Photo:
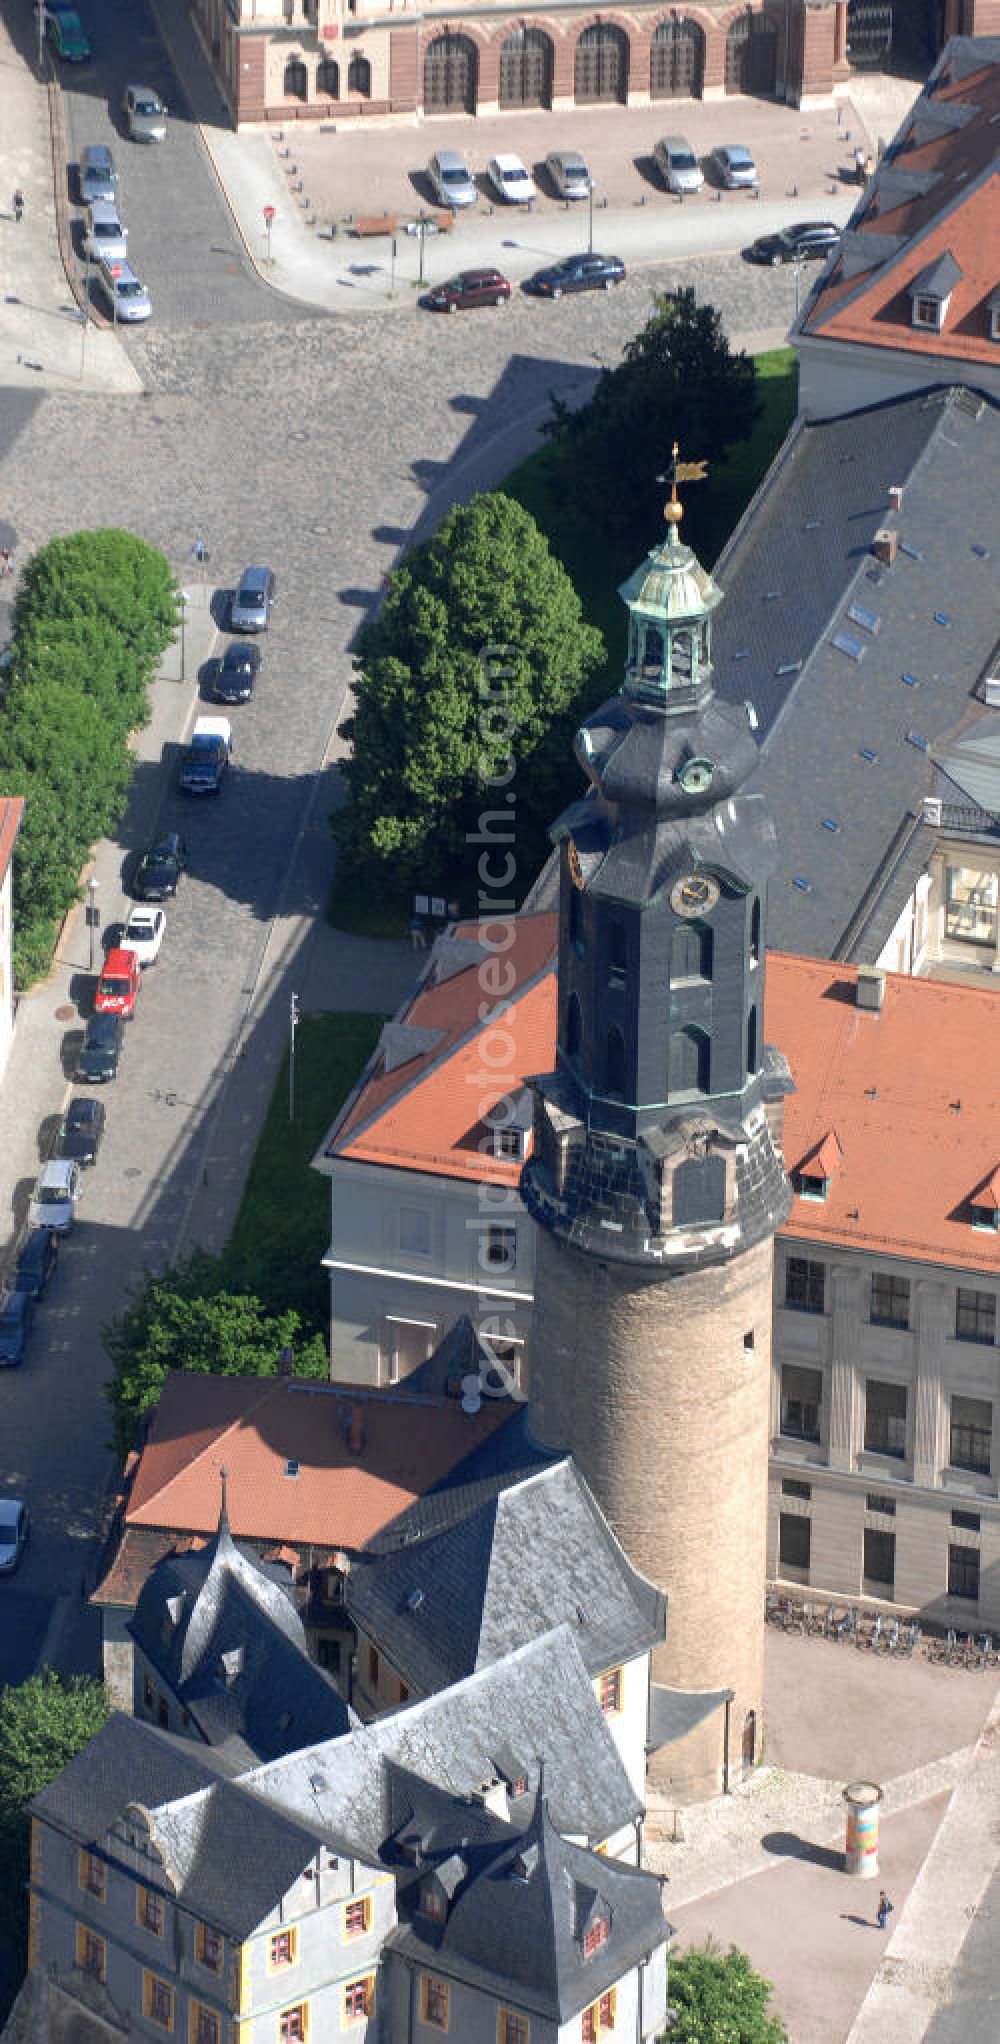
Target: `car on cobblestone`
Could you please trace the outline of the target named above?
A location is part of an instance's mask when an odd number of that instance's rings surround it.
[[[517,205],[530,203],[537,195],[535,184],[525,165],[519,157],[511,153],[501,153],[490,159],[487,168],[487,177],[495,192],[505,202]]]
[[[129,914],[122,939],[123,946],[133,950],[141,967],[145,968],[156,961],[161,947],[166,925],[165,912],[159,908],[135,907]]]
[[[712,151],[711,163],[717,182],[727,189],[756,189],[759,185],[759,176],[756,165],[750,151],[744,145],[719,145]]]
[[[237,590],[233,594],[230,612],[230,626],[233,631],[255,633],[267,630],[275,597],[275,578],[272,570],[264,566],[251,566],[244,571]]]
[[[86,62],[92,55],[91,46],[78,15],[71,9],[61,9],[56,13],[48,13],[46,21],[47,34],[57,55],[69,62]]]
[[[14,1367],[23,1361],[35,1310],[35,1296],[27,1291],[16,1290],[9,1293],[0,1303],[0,1367]]]
[[[552,151],[545,159],[545,168],[557,195],[564,200],[586,199],[592,189],[593,181],[584,157],[579,152],[572,150]]]
[[[106,260],[98,263],[95,274],[99,290],[117,324],[142,322],[151,318],[152,306],[147,289],[129,263],[121,260]]]
[[[564,294],[593,289],[609,291],[625,280],[626,266],[619,258],[603,256],[594,251],[576,255],[536,271],[525,283],[524,289],[531,293],[556,299]]]
[[[115,201],[117,196],[117,175],[111,150],[106,144],[88,144],[82,149],[77,170],[80,202],[88,206],[97,201]]]
[[[183,839],[177,831],[170,831],[155,839],[142,854],[132,879],[131,890],[134,897],[142,901],[162,901],[175,895],[180,877],[187,865],[187,849]]]
[[[125,87],[122,106],[131,139],[141,142],[161,142],[165,140],[167,108],[153,88],[142,85],[130,84]]]
[[[831,222],[801,222],[776,232],[758,237],[746,252],[748,260],[777,267],[803,260],[824,260],[838,248],[842,230]]]
[[[261,654],[258,645],[231,642],[222,657],[211,662],[204,690],[215,701],[227,704],[241,703],[250,700],[261,663]]]
[[[463,271],[428,291],[419,301],[424,308],[452,313],[460,310],[490,305],[499,307],[511,297],[511,282],[496,268],[483,268]]]
[[[95,1014],[116,1014],[128,1019],[133,1015],[141,986],[141,974],[139,962],[135,952],[122,946],[112,948],[108,952],[96,986],[94,1004]]]
[[[54,1159],[45,1164],[30,1200],[29,1217],[32,1225],[52,1230],[58,1233],[68,1233],[73,1224],[76,1204],[82,1188],[81,1172],[78,1164],[70,1160]],[[95,1018],[101,1022],[117,1023],[117,1017]]]
[[[428,161],[427,174],[439,203],[444,207],[456,210],[475,204],[478,199],[477,189],[461,155],[453,150],[440,150]]]
[[[77,1096],[71,1101],[63,1120],[57,1141],[55,1155],[86,1167],[95,1163],[105,1127],[106,1111],[103,1102],[90,1096]]]
[[[22,1242],[18,1255],[13,1284],[14,1291],[29,1294],[36,1299],[42,1296],[58,1265],[58,1236],[50,1229],[38,1226],[30,1229]]]
[[[94,1014],[88,1021],[77,1065],[76,1077],[83,1084],[105,1084],[117,1078],[125,1040],[125,1020],[118,1014]]]
[[[12,1573],[17,1569],[29,1537],[30,1527],[28,1508],[22,1500],[7,1498],[0,1500],[0,1573]]]
[[[704,176],[690,143],[681,135],[671,135],[662,138],[654,145],[653,158],[666,190],[681,195],[700,192],[704,185]]]
[[[116,203],[107,201],[95,201],[90,205],[83,241],[84,254],[94,260],[125,260],[127,256],[127,230],[120,220]]]

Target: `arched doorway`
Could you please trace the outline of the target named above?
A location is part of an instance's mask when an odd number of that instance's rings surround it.
[[[766,14],[749,9],[734,20],[727,33],[725,64],[725,89],[727,93],[766,97],[775,95],[777,75],[777,32],[774,24]]]
[[[499,104],[501,108],[525,106],[549,107],[551,103],[553,67],[553,48],[550,38],[542,31],[521,26],[511,31],[503,40],[500,50],[499,89]]]
[[[451,111],[475,112],[477,88],[477,54],[475,45],[470,38],[459,34],[446,33],[435,38],[428,46],[424,66],[424,110],[428,113]]]
[[[578,103],[611,102],[626,103],[628,83],[628,44],[624,31],[614,24],[602,22],[586,28],[577,40],[575,62],[575,98]]]
[[[744,1770],[752,1769],[756,1761],[757,1733],[757,1723],[755,1711],[751,1710],[746,1715],[744,1723],[742,1741],[742,1763]]]
[[[652,98],[692,98],[701,96],[704,76],[704,34],[698,23],[675,15],[658,24],[653,35],[651,49],[650,91]]]
[[[308,76],[305,64],[301,58],[292,58],[286,63],[284,71],[283,89],[285,98],[296,98],[305,102],[308,95]]]

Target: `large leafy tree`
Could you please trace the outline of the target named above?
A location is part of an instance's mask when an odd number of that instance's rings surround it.
[[[12,2000],[25,1966],[27,1943],[30,1824],[28,1804],[88,1742],[105,1721],[109,1709],[103,1685],[89,1677],[62,1678],[48,1668],[0,1694],[0,2020]]]
[[[728,448],[748,438],[759,410],[755,364],[745,353],[732,353],[716,308],[698,303],[694,289],[686,286],[675,293],[657,296],[645,327],[626,345],[620,365],[602,371],[591,401],[574,411],[556,400],[548,430],[562,445],[565,457],[563,489],[631,557],[641,558],[662,529],[663,477],[674,439],[679,441],[683,455],[718,460]]]
[[[732,1945],[726,1953],[710,1939],[704,1947],[688,1949],[681,1957],[670,1959],[668,1996],[677,2019],[669,2031],[670,2044],[788,2044],[788,2032],[780,2018],[769,2011],[771,1985],[755,1972],[747,1955]]]
[[[283,1350],[292,1350],[294,1375],[323,1380],[329,1379],[329,1359],[322,1335],[304,1332],[301,1317],[296,1310],[270,1311],[256,1295],[227,1290],[222,1265],[202,1252],[196,1252],[190,1259],[146,1280],[122,1316],[105,1327],[102,1337],[114,1370],[106,1391],[114,1417],[114,1446],[123,1456],[134,1442],[142,1416],[158,1400],[166,1375],[174,1369],[205,1374],[266,1377],[278,1374]]]
[[[604,657],[600,633],[584,623],[577,593],[529,514],[507,497],[494,493],[452,510],[431,541],[413,548],[393,574],[383,610],[360,636],[354,712],[339,729],[353,749],[344,769],[349,799],[334,828],[353,871],[387,877],[396,892],[412,881],[436,882],[459,859],[483,807],[517,806],[529,832],[539,812],[547,819],[558,802],[559,772],[565,772],[566,739]]]

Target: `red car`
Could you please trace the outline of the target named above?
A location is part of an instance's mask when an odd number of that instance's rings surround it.
[[[94,1006],[95,1012],[115,1014],[128,1018],[133,1014],[141,982],[141,972],[137,955],[132,949],[113,948],[108,953],[97,984]]]
[[[510,281],[495,267],[461,271],[445,282],[429,290],[420,301],[425,308],[453,313],[461,309],[488,305],[499,306],[509,300],[511,293]]]

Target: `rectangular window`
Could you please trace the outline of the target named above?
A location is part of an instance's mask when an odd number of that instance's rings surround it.
[[[981,1531],[981,1514],[956,1509],[951,1512],[951,1526],[956,1529],[977,1532]]]
[[[601,1996],[599,2004],[599,2029],[604,2030],[614,2029],[616,2017],[616,1989],[611,1989]]]
[[[869,1379],[866,1383],[866,1400],[864,1445],[866,1450],[903,1459],[906,1449],[907,1394],[906,1387]]]
[[[529,2024],[527,2018],[506,2010],[501,2010],[498,2019],[498,2044],[529,2044]]]
[[[781,1496],[795,1498],[804,1502],[811,1502],[812,1490],[812,1484],[796,1479],[786,1478],[781,1481]]]
[[[401,1252],[411,1255],[428,1256],[431,1252],[431,1233],[429,1212],[421,1209],[401,1208],[399,1218],[399,1244]]]
[[[88,1849],[81,1849],[79,1856],[78,1879],[80,1888],[93,1898],[103,1903],[106,1898],[106,1864]]]
[[[421,1892],[421,1908],[424,1914],[435,1921],[443,1921],[446,1914],[446,1900],[443,1890],[434,1882],[428,1881]]]
[[[220,2018],[216,2012],[193,2000],[190,2005],[189,2044],[221,2044],[221,2029]]]
[[[174,2025],[174,1993],[168,1982],[148,1972],[143,1973],[143,2004],[146,2017],[167,2030],[172,2030]]]
[[[870,1318],[871,1323],[905,1329],[909,1328],[910,1296],[910,1284],[908,1279],[887,1273],[874,1272],[872,1276],[871,1285]]]
[[[996,1323],[996,1298],[992,1293],[958,1287],[957,1291],[956,1314],[956,1339],[992,1345],[995,1341]]]
[[[428,2026],[447,2031],[449,2025],[449,1991],[447,1983],[425,1974],[422,1983],[422,2019]]]
[[[863,1535],[863,1571],[865,1579],[892,1594],[894,1582],[895,1548],[895,1533],[865,1527]]]
[[[991,1466],[992,1434],[992,1406],[990,1402],[954,1395],[951,1400],[950,1444],[949,1457],[951,1466],[989,1475]]]
[[[822,1371],[783,1364],[781,1375],[781,1433],[786,1436],[819,1443],[820,1437],[822,1394]]]
[[[878,1493],[866,1493],[866,1511],[873,1513],[879,1513],[890,1516],[895,1516],[896,1510],[896,1499],[890,1495]]]
[[[785,1306],[822,1315],[825,1310],[825,1265],[821,1262],[798,1257],[789,1257],[786,1263]]]
[[[380,1666],[378,1650],[373,1645],[369,1644],[368,1651],[368,1681],[370,1686],[377,1688],[379,1680]]]
[[[308,2004],[302,2003],[282,2011],[279,2018],[279,2044],[305,2044],[308,2036]]]
[[[516,1227],[504,1224],[490,1224],[485,1231],[485,1239],[481,1252],[481,1259],[487,1267],[514,1270],[516,1263]]]
[[[597,2044],[598,2030],[598,2004],[596,2003],[583,2011],[581,2019],[581,2036],[582,2044]]]
[[[584,1935],[583,1947],[585,1956],[589,1957],[604,1945],[608,1938],[608,1920],[603,1917],[599,1917],[588,1927]]]
[[[501,1158],[519,1160],[523,1157],[523,1133],[518,1127],[506,1126],[495,1130],[496,1146],[496,1155]]]
[[[924,296],[916,296],[913,302],[913,325],[920,327],[939,330],[942,322],[942,303],[938,299]]]
[[[367,2018],[374,2010],[374,1975],[370,1975],[345,1985],[344,1994],[344,2019],[347,2023]]]
[[[293,1929],[286,1929],[273,1934],[270,1939],[268,1965],[270,1971],[280,1970],[295,1964],[297,1959],[297,1931]]]
[[[137,1921],[140,1926],[157,1937],[162,1937],[164,1929],[164,1899],[157,1892],[140,1885],[137,1890],[136,1907]]]
[[[76,1929],[76,1962],[78,1967],[92,1978],[102,1982],[106,1981],[106,1944],[103,1938],[85,1926],[79,1924]]]
[[[344,1905],[343,1932],[345,1938],[351,1938],[367,1934],[371,1928],[372,1910],[372,1899],[370,1895],[361,1899],[353,1900]]]
[[[599,1679],[599,1699],[603,1712],[607,1715],[620,1713],[622,1706],[622,1670],[620,1667],[606,1672]]]
[[[965,1599],[979,1603],[980,1554],[978,1549],[950,1543],[948,1551],[948,1594],[953,1597]]]
[[[221,1935],[213,1928],[203,1923],[198,1923],[196,1933],[196,1957],[199,1963],[208,1970],[217,1974],[222,1970],[223,1948]]]
[[[143,1699],[144,1707],[148,1710],[152,1710],[154,1705],[154,1692],[152,1683],[150,1678],[147,1674],[143,1680]]]
[[[821,1202],[826,1200],[829,1183],[828,1178],[800,1172],[798,1176],[797,1188],[800,1198]]]
[[[808,1571],[810,1564],[811,1530],[811,1520],[803,1515],[781,1513],[779,1519],[779,1561],[782,1567]]]

